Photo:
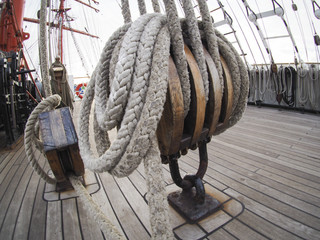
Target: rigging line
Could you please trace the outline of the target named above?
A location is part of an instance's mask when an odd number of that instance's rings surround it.
[[[292,43],[294,47],[296,54],[298,55],[299,61],[300,62],[303,60],[301,59],[299,51],[292,34],[291,30],[284,17],[283,16],[284,10],[280,4],[275,0],[272,0],[274,5],[275,2],[282,10],[282,14],[277,14],[282,20],[285,26],[290,37]]]
[[[320,62],[320,54],[316,45],[314,46],[316,51],[315,50],[317,62]]]
[[[184,13],[182,0],[179,0],[179,2],[178,6],[179,6],[183,17],[185,17],[185,14]]]
[[[317,35],[317,34],[314,24],[310,15],[311,15],[308,8],[307,9],[307,5],[305,1],[306,0],[303,0],[304,6],[306,10],[307,16],[309,21],[309,25],[310,23],[312,27],[315,35]],[[315,44],[315,50],[317,61],[318,59],[317,55],[318,56],[320,56],[319,50],[317,46]]]
[[[101,32],[99,30],[100,24],[94,24],[96,17],[99,18],[100,18],[100,14],[97,14],[91,11],[90,14],[90,28],[91,30],[93,25],[93,29],[95,30],[93,30],[95,35],[99,35],[97,33]],[[100,55],[99,52],[101,52],[96,50],[98,49],[95,49],[96,52],[94,53],[98,56]],[[95,41],[91,41],[95,43],[97,42]],[[90,38],[91,40],[93,39],[91,38]]]
[[[70,46],[69,34],[66,34],[67,46],[68,52],[67,56],[68,55],[69,66],[68,66],[70,74],[71,73],[72,73],[71,69],[72,71],[71,55]]]
[[[288,24],[289,25],[290,25],[289,18],[287,12],[288,11],[284,11],[285,17],[286,15],[286,20]],[[285,7],[285,5],[283,0],[280,1],[282,1],[282,5],[284,9]],[[296,59],[296,56],[294,48],[293,49],[294,56]],[[293,0],[291,0],[292,2],[292,9],[294,4]],[[308,55],[306,50],[306,55],[308,60]],[[303,40],[305,44],[305,39],[303,39]],[[295,13],[296,10],[293,9]],[[305,51],[306,49],[306,44],[305,46]],[[299,25],[299,29],[301,30],[300,27]],[[303,38],[304,38],[304,37],[302,34]],[[301,33],[301,31],[299,32]],[[296,8],[296,5],[295,6]]]
[[[97,39],[90,38],[90,40],[92,43],[94,47],[94,53],[95,61],[93,62],[98,62],[100,56],[100,52],[102,48],[101,43],[100,45],[101,41],[95,40]],[[95,20],[94,13],[92,13],[91,16],[91,26],[93,23],[94,28],[94,32],[97,33],[102,32],[98,29],[100,29],[100,24],[94,24]],[[100,16],[100,14],[96,17],[100,19],[101,14]]]
[[[258,20],[258,16],[253,11],[250,7],[246,0],[242,0],[243,3],[246,9],[247,14],[247,18],[254,24],[262,42],[267,52],[270,59],[271,64],[275,63],[274,62],[273,56],[267,41],[266,40],[262,31],[257,21]],[[250,10],[251,14],[250,16],[249,12]]]
[[[122,8],[122,7],[118,0],[115,1],[117,2],[119,7],[120,7],[121,10]]]
[[[34,63],[33,62],[28,50],[25,45],[25,43],[23,43],[23,49],[25,49],[23,52],[25,53],[26,52],[28,56],[29,60],[29,63],[30,61],[32,66],[36,71],[36,73],[39,77],[38,71],[37,71]],[[38,42],[38,40],[35,41]]]
[[[163,10],[161,11],[165,13],[165,8],[162,1],[159,1],[160,8]]]
[[[87,14],[84,9],[84,5],[80,6],[82,7],[82,9],[85,21],[86,25],[86,27],[89,31],[90,26],[89,26],[87,18]]]
[[[249,65],[245,56],[245,54],[238,38],[235,29],[233,27],[233,20],[229,14],[228,14],[220,0],[217,0],[217,1],[223,12],[224,18],[231,29],[242,54],[244,60],[247,67],[247,69],[249,69]]]
[[[35,47],[38,42],[38,39],[36,39],[32,44],[27,47],[23,42],[24,48],[24,49],[29,50],[30,50]]]
[[[230,5],[228,1],[226,1],[228,5],[231,10],[232,13],[235,18],[240,29],[243,35],[244,36],[245,36],[245,34],[237,17],[236,16],[236,15]],[[257,62],[254,55],[249,43],[247,38],[245,37],[244,37],[248,47],[251,54],[253,58],[255,64],[257,64]]]
[[[316,35],[316,30],[314,26],[314,24],[311,17],[309,16],[311,15],[308,8],[306,3],[305,0],[303,0],[303,3],[306,10],[307,16],[310,26],[312,26],[314,32]]]
[[[270,52],[271,54],[270,44],[270,40],[269,42],[268,36],[265,25],[263,18],[261,18],[261,20],[263,27],[264,31],[265,39],[267,42],[268,47],[269,47]],[[259,12],[260,14],[261,12],[261,11],[257,2],[257,0],[255,0],[256,5]]]
[[[295,16],[297,23],[298,21],[298,25],[300,33],[300,34],[302,38],[305,50],[307,59],[308,62],[309,60],[307,48],[306,40],[304,32],[302,25],[302,24],[299,12],[298,11],[294,11]],[[284,5],[283,0],[282,1],[282,2]],[[292,1],[292,2],[294,5],[293,0]],[[287,19],[288,21],[288,16]],[[289,20],[288,23],[289,25]],[[287,13],[286,14],[287,16]]]
[[[319,15],[320,11],[320,7],[315,0],[311,0],[314,14],[317,19],[320,19],[320,13]],[[318,9],[316,11],[316,5]]]
[[[85,17],[85,21],[86,25],[85,29],[90,32],[91,32],[91,26],[89,26],[89,23],[87,18],[87,14],[85,10],[85,6],[83,4],[82,7],[83,14]],[[85,48],[86,53],[87,51],[87,56],[90,60],[90,57],[92,57],[92,52],[93,51],[89,52],[91,54],[88,54],[88,48]],[[91,42],[91,48],[94,45],[92,40],[91,37],[89,41]],[[92,66],[93,61],[89,60],[89,61],[91,64],[91,66],[89,67],[93,68],[93,64]],[[90,14],[89,12],[90,16],[93,16]],[[80,38],[81,40],[83,39],[81,38]],[[92,11],[91,12],[92,14]]]
[[[196,8],[199,14],[200,17],[201,13],[199,7],[197,3],[195,3],[195,0],[192,0],[192,1],[194,8]]]
[[[77,50],[79,56],[81,60],[83,66],[88,76],[89,76],[89,72],[86,64],[85,59],[83,55],[76,39],[74,35],[74,32],[72,31],[70,31],[74,44]],[[71,28],[70,23],[69,21],[66,21],[69,27],[70,28]]]
[[[240,9],[246,20],[247,24],[248,24],[253,35],[257,44],[263,59],[266,65],[267,65],[267,63],[264,55],[260,45],[251,25],[248,19],[246,14],[244,12],[238,1],[236,1]],[[245,34],[244,36],[246,36]]]
[[[52,62],[52,54],[51,39],[50,41],[51,37],[52,29],[50,25],[52,24],[49,24],[48,28],[47,32],[48,31],[48,45],[49,61],[50,65]],[[50,5],[49,3],[48,14],[48,22],[50,23],[52,19],[52,11],[53,3],[51,3]]]

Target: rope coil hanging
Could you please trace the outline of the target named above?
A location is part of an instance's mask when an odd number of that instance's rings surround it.
[[[213,29],[210,15],[205,1],[199,0],[200,9],[204,20],[200,25],[194,19],[193,9],[190,1],[184,0],[184,9],[188,14],[186,33],[182,31],[181,25],[174,1],[164,1],[167,17],[160,14],[145,14],[132,23],[126,20],[128,15],[127,1],[123,1],[122,9],[126,24],[115,32],[110,38],[105,46],[98,64],[91,79],[81,104],[81,110],[79,140],[80,152],[86,167],[94,171],[101,172],[107,171],[113,175],[119,177],[127,176],[144,160],[145,170],[147,175],[148,195],[153,239],[164,235],[166,239],[172,237],[168,217],[166,195],[162,175],[162,169],[156,136],[156,132],[166,98],[168,80],[168,61],[170,53],[170,45],[182,87],[185,117],[188,113],[190,102],[190,84],[187,64],[184,52],[184,33],[191,39],[193,53],[198,56],[198,66],[204,65],[203,48],[201,41],[205,41],[209,52],[215,63],[219,73],[221,88],[224,86],[223,73],[220,61],[219,50],[227,60],[233,81],[234,97],[231,116],[227,124],[216,133],[221,132],[236,123],[242,115],[246,101],[248,90],[248,75],[244,64],[236,51],[223,35]],[[89,117],[94,99],[94,122],[96,146],[99,156],[94,159],[89,140]],[[208,98],[208,84],[206,67],[201,66],[206,98]],[[115,127],[119,128],[116,139],[110,144],[107,132]],[[144,4],[140,4],[140,11],[144,13]],[[161,219],[161,224],[156,223]]]

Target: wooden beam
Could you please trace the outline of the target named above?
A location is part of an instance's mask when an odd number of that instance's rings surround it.
[[[98,36],[90,34],[86,32],[79,30],[71,28],[64,26],[61,27],[65,30],[70,31],[84,35],[95,38],[99,38]],[[31,23],[35,23],[39,24],[40,21],[37,19],[30,18],[24,17],[24,21],[31,22]],[[58,27],[58,24],[55,24],[47,22],[47,26],[49,26],[49,25],[56,28]]]

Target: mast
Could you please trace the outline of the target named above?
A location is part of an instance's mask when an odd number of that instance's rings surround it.
[[[25,33],[22,28],[25,0],[7,0],[1,2],[2,8],[0,19],[0,50],[7,52],[20,50],[23,47],[22,44],[23,41],[29,38],[29,33]]]
[[[58,25],[59,23],[59,34],[58,51],[59,56],[60,54],[61,63],[63,63],[63,32],[64,14],[64,10],[65,12],[64,5],[64,1],[66,0],[61,0],[60,3],[58,14],[59,16]]]

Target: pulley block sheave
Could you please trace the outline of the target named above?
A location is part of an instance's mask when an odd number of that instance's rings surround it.
[[[170,204],[191,223],[195,222],[209,215],[219,209],[220,204],[217,200],[205,193],[205,191],[202,179],[207,169],[208,162],[208,158],[206,145],[210,140],[216,130],[221,130],[226,127],[232,113],[233,97],[233,88],[231,76],[229,69],[223,57],[221,57],[221,63],[223,71],[224,86],[221,85],[217,69],[212,58],[204,46],[203,47],[209,82],[209,92],[208,101],[205,100],[205,93],[203,80],[197,63],[190,48],[185,43],[184,50],[186,55],[188,67],[191,91],[191,97],[190,110],[185,118],[184,113],[183,96],[177,71],[173,59],[169,58],[169,79],[167,96],[162,116],[157,129],[157,135],[163,164],[168,162],[172,178],[176,185],[182,188],[182,192],[179,191],[169,194],[168,199]],[[179,172],[178,158],[187,153],[189,148],[194,150],[199,147],[199,157],[200,159],[198,171],[193,175],[186,175],[183,179]]]

